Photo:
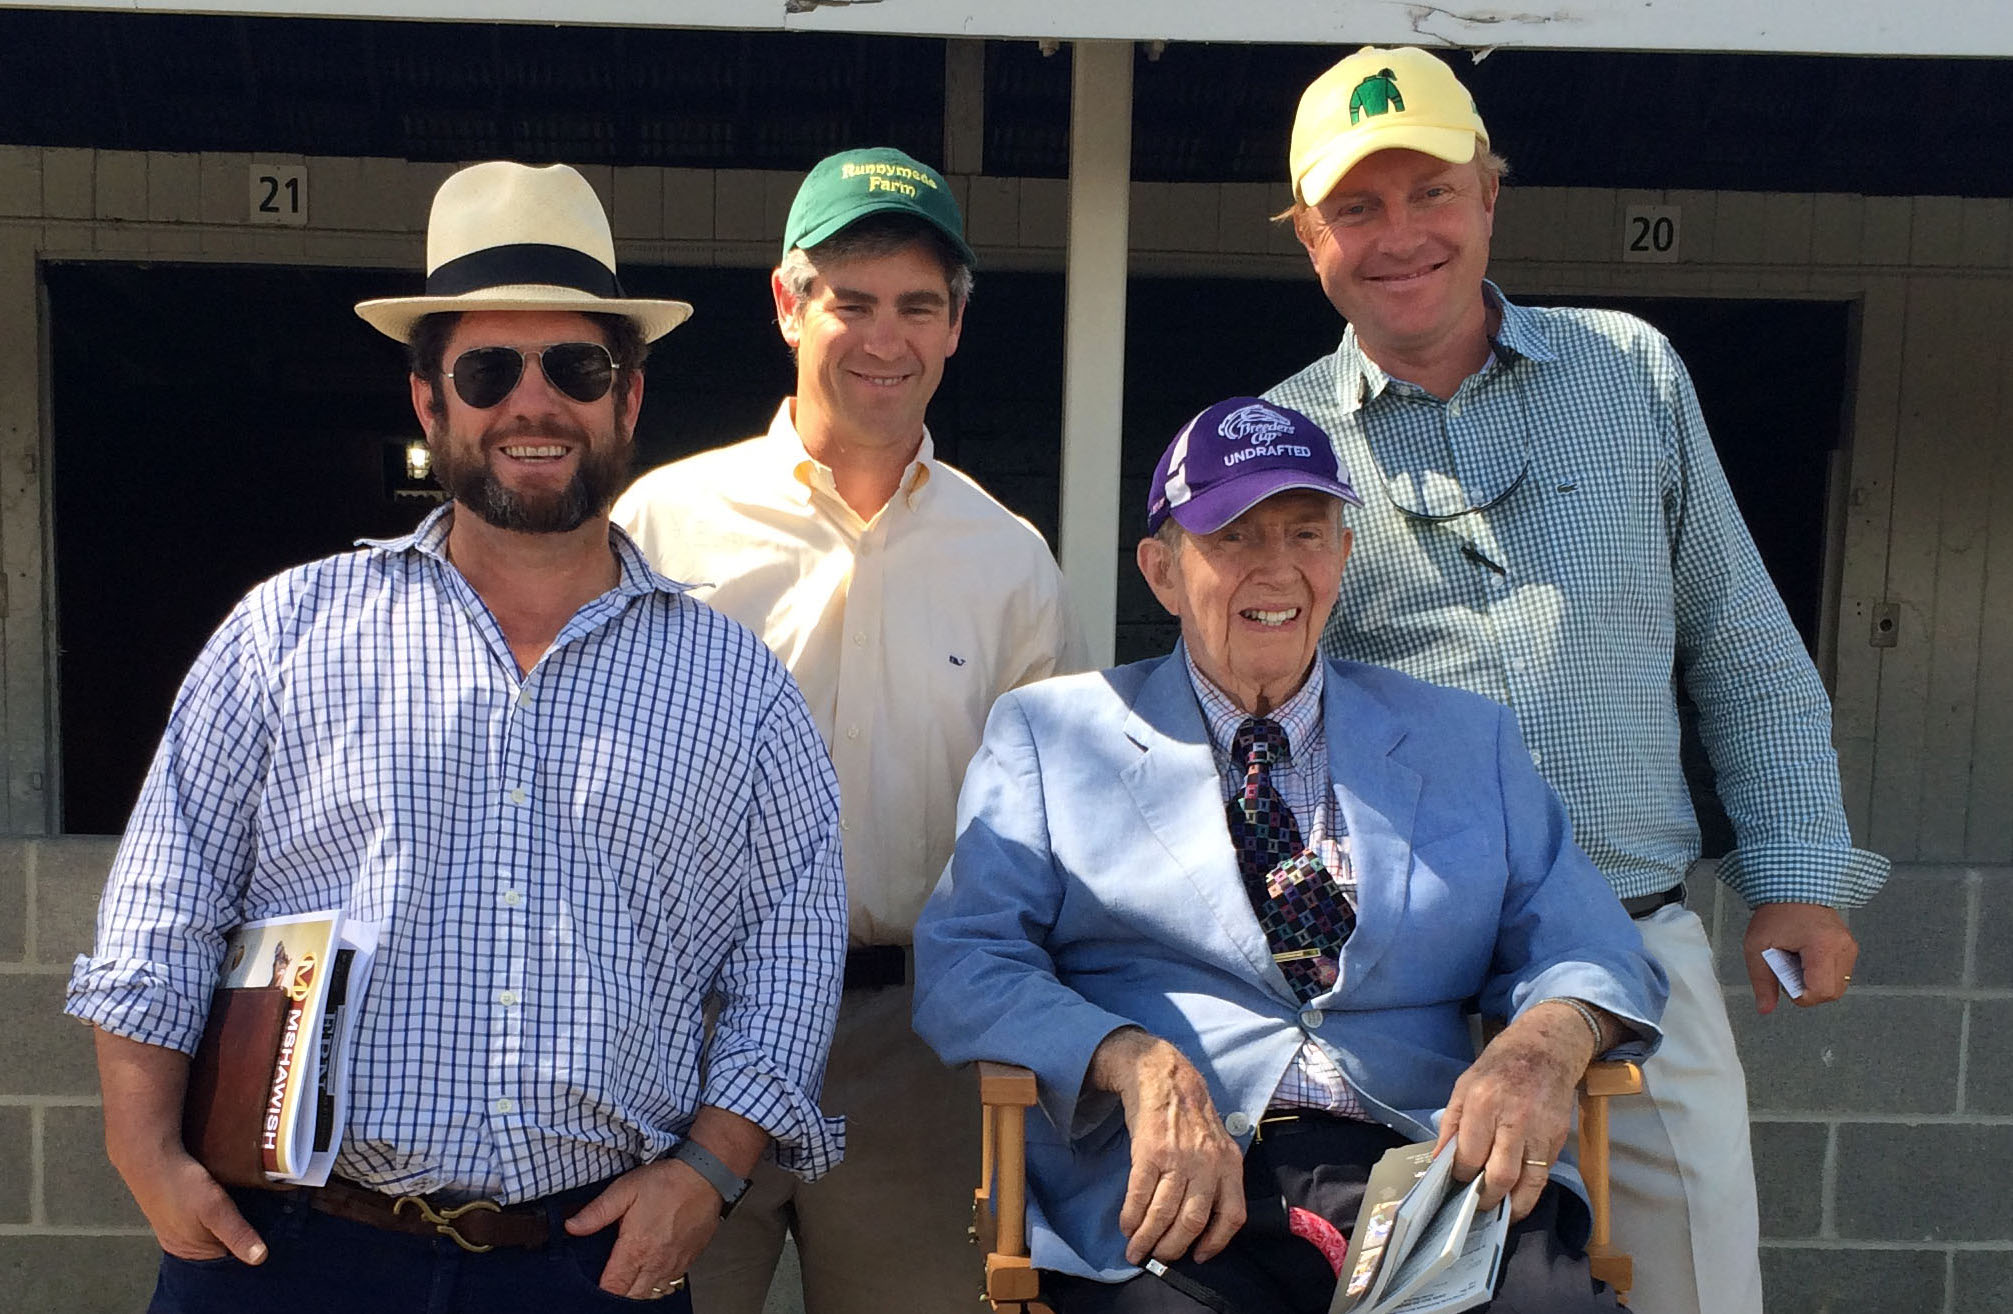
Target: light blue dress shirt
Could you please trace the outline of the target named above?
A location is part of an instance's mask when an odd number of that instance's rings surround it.
[[[1623,898],[1674,886],[1700,851],[1700,836],[1681,766],[1673,678],[1685,680],[1739,847],[1720,861],[1719,875],[1749,902],[1806,901],[1847,908],[1866,901],[1886,880],[1887,860],[1852,846],[1843,811],[1828,699],[1735,506],[1682,362],[1664,337],[1637,318],[1607,310],[1518,308],[1485,283],[1501,314],[1493,366],[1470,377],[1445,401],[1389,376],[1362,352],[1351,327],[1337,349],[1266,394],[1309,415],[1328,431],[1365,504],[1348,512],[1357,539],[1322,646],[1330,654],[1376,663],[1487,696],[1512,708],[1539,770],[1564,799],[1578,841]]]

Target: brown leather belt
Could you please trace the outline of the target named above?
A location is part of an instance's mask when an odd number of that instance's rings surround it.
[[[540,1203],[505,1207],[484,1199],[450,1206],[417,1195],[391,1196],[334,1178],[326,1186],[305,1191],[309,1206],[325,1214],[388,1231],[430,1240],[444,1236],[474,1254],[500,1247],[535,1250],[543,1247],[550,1237],[547,1210]]]

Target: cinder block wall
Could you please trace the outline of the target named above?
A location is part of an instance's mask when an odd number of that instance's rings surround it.
[[[113,838],[0,839],[0,1308],[25,1314],[128,1314],[144,1307],[157,1252],[143,1218],[104,1156],[99,1098],[89,1030],[61,1012],[70,963],[91,945],[97,903],[116,845]]]
[[[2005,1222],[2013,1194],[2013,957],[2002,949],[2013,932],[2013,867],[1967,868],[1922,865],[1899,867],[1887,894],[1852,921],[1865,950],[1850,995],[1838,1004],[1757,1018],[1738,952],[1745,907],[1704,869],[1693,877],[1692,901],[1716,936],[1728,1002],[1747,1067],[1764,1232],[1764,1271],[1772,1314],[2003,1314],[2013,1307],[2013,1243]],[[73,1314],[122,1314],[142,1308],[151,1282],[154,1248],[140,1215],[105,1161],[88,1031],[59,1011],[70,961],[91,944],[96,903],[116,841],[82,837],[0,840],[0,1308]]]

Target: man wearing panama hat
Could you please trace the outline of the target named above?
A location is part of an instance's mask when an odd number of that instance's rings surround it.
[[[288,571],[254,590],[216,632],[186,681],[108,881],[95,955],[78,960],[67,1007],[97,1027],[108,1148],[164,1249],[153,1310],[223,1311],[312,1302],[316,1307],[504,1311],[598,1310],[620,1296],[688,1307],[684,1275],[762,1156],[809,1178],[838,1161],[844,1129],[816,1103],[837,1002],[845,923],[834,779],[797,687],[758,639],[657,574],[606,513],[627,469],[645,346],[687,318],[689,305],[624,296],[602,206],[574,169],[487,162],[454,174],[435,197],[424,295],[363,302],[357,313],[410,350],[412,401],[450,500],[410,534]],[[358,1022],[345,1133],[327,1186],[276,1191],[221,1187],[180,1145],[183,1090],[226,931],[240,920],[336,908],[385,928]]]
[[[1613,1119],[1615,1243],[1635,1257],[1634,1309],[1649,1314],[1758,1314],[1757,1213],[1742,1074],[1706,934],[1682,897],[1701,840],[1680,763],[1673,676],[1685,681],[1738,843],[1717,872],[1754,909],[1742,947],[1760,1012],[1779,999],[1764,948],[1801,953],[1807,1006],[1844,993],[1858,948],[1837,910],[1865,902],[1885,880],[1887,861],[1852,846],[1842,807],[1827,697],[1735,507],[1682,362],[1660,333],[1620,312],[1517,307],[1484,277],[1503,170],[1472,98],[1445,62],[1422,50],[1363,48],[1321,75],[1303,93],[1291,136],[1292,222],[1328,297],[1347,322],[1339,347],[1267,394],[1325,427],[1364,491],[1356,557],[1323,641],[1325,651],[1479,692],[1512,707],[1539,770],[1564,800],[1578,840],[1613,887],[1671,980],[1663,1049],[1645,1065],[1648,1096],[1620,1102]]]
[[[765,1167],[697,1271],[699,1314],[760,1314],[786,1231],[795,1234],[808,1314],[953,1313],[969,1304],[974,1261],[963,1229],[978,1150],[972,1075],[946,1070],[910,1029],[912,926],[952,846],[958,786],[995,697],[1028,681],[1083,667],[1088,658],[1056,564],[1040,534],[937,455],[924,416],[964,327],[974,260],[948,180],[907,153],[887,147],[840,151],[811,168],[794,199],[771,288],[780,334],[796,360],[796,386],[762,435],[646,473],[618,503],[614,515],[664,573],[694,583],[694,595],[758,631],[792,670],[829,745],[840,786],[850,921],[846,985],[825,1088],[829,1107],[848,1118],[848,1162],[811,1186]]]

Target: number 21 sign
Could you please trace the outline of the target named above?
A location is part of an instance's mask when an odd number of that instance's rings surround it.
[[[305,166],[300,164],[273,164],[254,162],[250,167],[248,220],[253,223],[304,226],[307,221],[307,174]]]

